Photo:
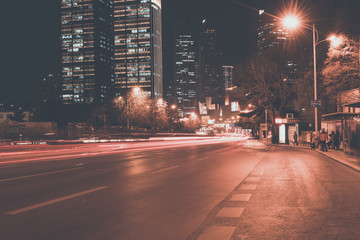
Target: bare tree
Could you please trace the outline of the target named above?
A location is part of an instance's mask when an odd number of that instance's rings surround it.
[[[275,127],[275,118],[281,115],[284,108],[290,95],[289,87],[284,70],[285,65],[281,60],[273,59],[268,56],[253,56],[241,67],[240,76],[241,81],[240,86],[243,90],[243,93],[240,97],[240,102],[246,105],[250,103],[257,108],[253,112],[258,114],[263,112],[264,109],[268,109],[269,116],[272,124],[272,130],[275,136],[277,134],[277,130]]]

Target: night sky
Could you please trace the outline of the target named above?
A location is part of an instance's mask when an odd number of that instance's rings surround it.
[[[56,68],[60,59],[59,44],[59,5],[57,0],[19,0],[15,1],[0,1],[0,25],[2,33],[0,40],[2,62],[1,67],[0,101],[18,100],[35,101],[39,93],[39,88],[38,84],[43,75]],[[253,52],[256,45],[256,34],[257,12],[236,4],[229,0],[162,0],[163,9],[164,81],[168,82],[172,77],[172,45],[175,22],[187,20],[190,32],[198,33],[201,22],[204,18],[213,23],[218,31],[225,64],[235,64]],[[262,2],[271,2],[264,0],[243,0],[242,2],[255,7],[263,7]],[[278,1],[270,1],[274,3]]]

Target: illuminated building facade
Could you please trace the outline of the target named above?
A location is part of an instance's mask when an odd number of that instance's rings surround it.
[[[61,53],[62,100],[64,104],[104,102],[110,93],[113,73],[113,0],[61,0]]]
[[[178,112],[181,117],[187,116],[196,111],[197,107],[197,79],[195,67],[196,59],[196,50],[194,37],[188,34],[184,35],[185,34],[176,36],[176,75],[175,92],[177,104]]]
[[[286,58],[284,70],[287,77],[283,80],[291,83],[295,81],[297,70],[298,72],[298,64],[294,60],[294,53],[290,53],[291,48],[294,48],[289,45],[291,42],[290,34],[282,28],[278,20],[272,17],[265,14],[264,10],[260,10],[259,12],[258,29],[257,27],[258,37],[257,45],[258,49],[258,54],[260,55],[273,50],[281,52]],[[288,54],[284,54],[285,52]]]
[[[234,77],[234,67],[232,66],[223,66],[223,74],[225,85],[225,89],[231,88],[235,85],[233,83]]]
[[[200,93],[200,97],[202,101],[210,97],[213,104],[223,104],[225,97],[225,84],[223,80],[222,65],[222,54],[218,47],[217,38],[217,34],[216,30],[207,24],[204,19],[200,39],[200,55],[199,59],[200,65],[200,79],[202,92]]]
[[[137,86],[147,93],[153,98],[162,97],[163,93],[162,66],[162,45],[161,10],[161,0],[114,0],[114,21],[115,47],[114,49],[115,55],[114,59],[115,63],[115,90],[117,95],[124,95],[132,87]]]
[[[257,39],[258,37],[257,43],[258,53],[261,54],[268,50],[270,50],[274,48],[279,46],[283,46],[285,43],[285,41],[289,39],[289,34],[285,30],[281,28],[281,24],[279,24],[277,20],[270,16],[265,13],[264,10],[260,10],[259,13],[258,23],[258,27],[257,30],[258,34]]]

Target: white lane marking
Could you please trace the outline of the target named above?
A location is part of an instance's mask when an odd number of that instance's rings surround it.
[[[243,185],[239,188],[242,190],[255,190],[257,187],[257,185],[253,184],[247,184]]]
[[[75,166],[83,166],[85,164],[83,163],[79,163],[75,164]]]
[[[244,210],[244,208],[235,208],[225,207],[218,212],[217,217],[221,217],[236,218],[240,218]]]
[[[82,167],[78,167],[76,168],[69,169],[54,171],[48,172],[36,174],[33,174],[19,177],[3,179],[0,179],[0,182],[4,182],[23,179],[34,177],[40,176],[53,174],[58,173],[72,171],[78,170],[83,168]]]
[[[248,177],[246,180],[246,182],[250,181],[251,182],[259,182],[260,181],[260,177]]]
[[[232,195],[232,196],[229,201],[249,201],[252,194],[236,194]]]
[[[211,227],[206,227],[206,228],[203,233],[202,233],[198,239],[199,240],[220,240],[218,239],[225,240],[230,239],[232,235],[236,228],[235,227],[221,226],[209,226]]]
[[[63,201],[81,196],[94,192],[102,190],[108,188],[108,186],[101,186],[103,187],[99,187],[91,189],[74,194],[58,198],[48,201],[33,205],[16,210],[8,212],[7,212],[4,214],[10,215],[14,215],[25,212],[42,207],[46,206]]]
[[[180,167],[178,166],[180,165],[175,165],[177,166],[174,166],[167,168],[152,172],[151,173],[151,174],[155,174],[167,171],[172,169]]]

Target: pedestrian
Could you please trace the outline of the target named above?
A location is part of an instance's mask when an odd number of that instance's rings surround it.
[[[329,133],[329,135],[328,148],[330,149],[332,149],[330,148],[335,149],[334,144],[335,133],[333,130],[330,135]]]
[[[340,135],[338,130],[336,130],[334,137],[334,149],[337,150],[339,149],[340,137]]]
[[[322,129],[321,133],[320,131],[319,140],[321,148],[322,151],[326,151],[326,152],[328,151],[326,142],[328,137],[328,135],[325,130],[326,129]]]
[[[293,139],[294,137],[294,145],[298,145],[297,137],[297,133],[295,130],[294,135]]]
[[[315,149],[316,147],[316,134],[314,133],[312,133],[310,137],[310,143],[311,149]]]

